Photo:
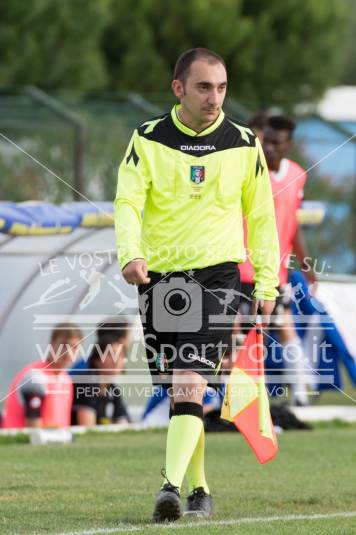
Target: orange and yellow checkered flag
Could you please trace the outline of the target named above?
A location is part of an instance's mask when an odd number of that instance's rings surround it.
[[[269,403],[265,385],[263,354],[263,337],[261,325],[257,324],[247,335],[243,345],[237,353],[227,384],[220,417],[234,423],[237,428],[243,435],[261,464],[268,462],[274,458],[278,450],[278,446],[270,414]]]

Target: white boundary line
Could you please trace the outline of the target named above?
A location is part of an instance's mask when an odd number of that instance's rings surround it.
[[[323,514],[309,514],[260,517],[249,517],[237,519],[209,521],[201,521],[185,523],[155,524],[147,524],[139,526],[129,525],[119,525],[115,528],[97,528],[81,531],[63,532],[51,535],[98,535],[125,532],[132,532],[143,531],[149,529],[159,530],[180,529],[186,529],[199,527],[240,525],[245,524],[266,523],[282,521],[318,520],[324,520],[336,518],[349,518],[356,517],[356,510],[349,512],[339,512]]]

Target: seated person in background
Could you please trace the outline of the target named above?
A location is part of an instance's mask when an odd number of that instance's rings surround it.
[[[3,428],[42,427],[65,427],[70,425],[73,394],[73,385],[66,368],[75,361],[79,350],[82,337],[80,329],[71,323],[63,323],[56,326],[52,333],[46,360],[39,360],[25,366],[15,377],[12,382],[5,402],[3,422]]]
[[[93,348],[85,368],[80,362],[71,373],[74,384],[74,393],[72,413],[72,425],[81,425],[90,426],[99,424],[128,423],[130,420],[123,400],[121,391],[117,384],[117,377],[123,372],[127,352],[130,342],[130,326],[125,320],[112,319],[99,324],[97,330],[97,341]]]

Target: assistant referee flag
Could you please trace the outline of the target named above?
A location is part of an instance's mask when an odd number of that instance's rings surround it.
[[[265,385],[263,357],[263,337],[261,325],[256,325],[247,335],[243,345],[237,354],[226,388],[221,414],[222,418],[234,423],[237,428],[243,435],[261,464],[268,462],[274,458],[278,450],[278,446],[270,414],[268,398]]]

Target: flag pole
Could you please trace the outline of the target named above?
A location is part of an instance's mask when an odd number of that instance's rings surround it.
[[[263,342],[262,319],[261,315],[257,315],[256,320],[257,363],[258,385],[258,402],[259,424],[260,433],[264,436],[268,436],[270,415],[269,406],[267,395],[265,382],[264,365]]]

